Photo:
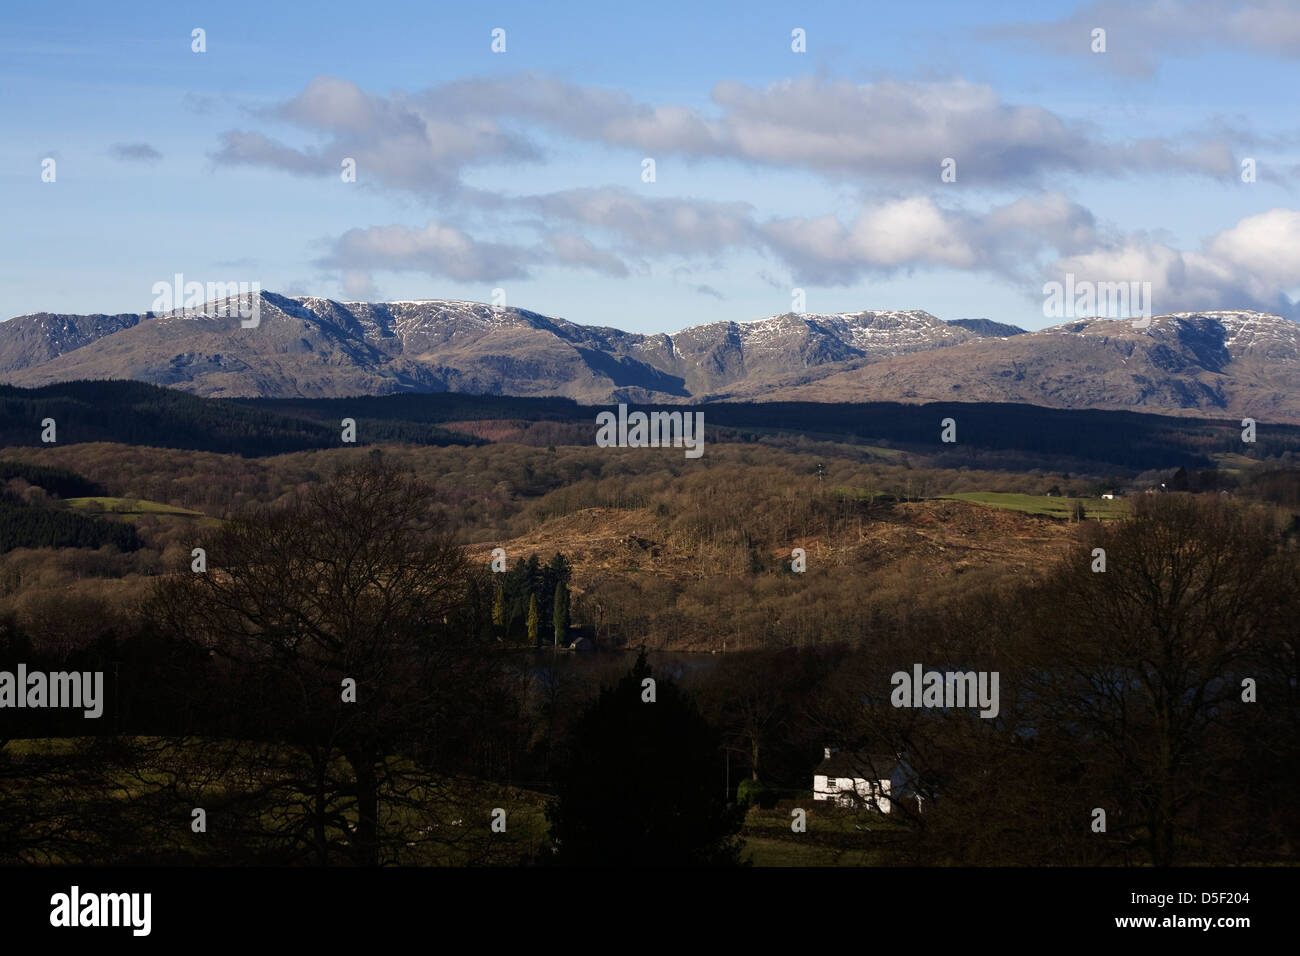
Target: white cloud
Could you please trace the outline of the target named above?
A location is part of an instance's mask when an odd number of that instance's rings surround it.
[[[1047,274],[1058,281],[1065,273],[1073,273],[1077,280],[1095,281],[1151,282],[1153,310],[1163,312],[1248,308],[1294,317],[1300,316],[1293,296],[1300,283],[1300,210],[1279,208],[1247,217],[1206,240],[1199,250],[1180,251],[1167,245],[1131,237],[1120,243],[1058,260]]]
[[[341,280],[343,293],[349,301],[378,301],[381,297],[378,289],[369,273],[363,270],[344,270]]]
[[[338,175],[343,158],[356,159],[358,182],[417,192],[452,193],[459,190],[461,173],[466,167],[483,163],[529,161],[540,158],[540,151],[523,136],[505,129],[499,120],[485,114],[474,116],[455,110],[451,116],[429,109],[427,101],[398,92],[388,97],[367,93],[346,79],[318,75],[299,95],[262,113],[267,118],[281,120],[329,139],[322,143],[303,146],[288,145],[258,132],[232,130],[221,134],[222,147],[211,156],[219,165],[258,165],[297,174]]]
[[[1072,251],[1096,241],[1091,213],[1057,193],[1023,198],[981,213],[942,207],[929,197],[919,196],[896,199],[863,209],[849,227],[831,216],[774,220],[761,229],[770,247],[794,270],[796,280],[848,285],[868,274],[916,268],[939,267],[984,271],[1010,275],[1021,275],[1043,250]]]
[[[493,281],[528,277],[533,266],[552,265],[582,268],[619,278],[628,274],[627,266],[615,255],[596,246],[582,236],[555,232],[530,245],[482,241],[451,225],[432,220],[419,229],[397,224],[351,229],[335,240],[319,265],[341,272],[344,286],[351,289],[373,289],[371,274],[375,271],[419,271],[431,276],[462,281]]]
[[[1083,5],[1067,17],[1046,23],[1023,23],[990,31],[1019,44],[1028,38],[1054,54],[1090,58],[1101,66],[1132,74],[1151,74],[1164,56],[1195,56],[1207,51],[1217,53],[1229,48],[1292,59],[1300,58],[1300,4],[1289,0],[1101,0]],[[1103,54],[1091,53],[1091,34],[1094,27],[1107,30],[1107,51]]]
[[[755,238],[752,207],[748,203],[666,198],[647,198],[622,189],[602,187],[598,188],[569,190],[518,199],[515,205],[534,209],[545,217],[563,218],[613,233],[621,239],[625,247],[642,253],[683,254],[720,251],[728,247],[752,245]]]
[[[1208,244],[1209,254],[1231,265],[1243,274],[1248,274],[1268,288],[1278,290],[1300,284],[1300,211],[1283,207],[1242,219],[1234,226],[1218,234]]]
[[[669,154],[809,171],[838,180],[937,184],[942,160],[956,159],[960,182],[980,186],[1024,184],[1061,172],[1110,176],[1136,171],[1179,172],[1225,177],[1237,172],[1233,151],[1221,134],[1192,137],[1185,146],[1157,138],[1110,143],[1090,129],[1039,106],[1006,103],[992,87],[959,79],[929,82],[880,81],[864,84],[807,75],[758,89],[737,81],[719,82],[712,91],[714,110],[703,111],[680,105],[638,103],[622,91],[568,83],[544,74],[459,80],[418,93],[372,94],[339,77],[317,76],[299,94],[262,114],[329,138],[312,146],[290,146],[257,132],[227,131],[214,158],[219,163],[261,165],[301,174],[335,172],[344,155],[357,159],[359,179],[389,188],[443,194],[458,192],[462,172],[473,165],[540,161],[544,154],[536,139],[543,133],[658,155]]]
[[[150,144],[141,142],[125,144],[121,143],[115,144],[110,148],[110,153],[119,160],[139,162],[156,162],[162,158],[162,154]]]
[[[374,270],[417,271],[461,281],[492,280],[526,277],[530,257],[527,251],[511,245],[481,242],[452,226],[431,221],[421,228],[390,225],[351,229],[336,240],[321,264],[348,273],[362,274]]]
[[[626,277],[630,272],[625,263],[615,255],[596,246],[586,238],[570,234],[552,234],[546,237],[546,244],[555,263],[564,265],[585,267],[597,272],[614,277]]]

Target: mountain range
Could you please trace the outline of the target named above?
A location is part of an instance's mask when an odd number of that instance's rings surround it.
[[[185,314],[28,314],[0,323],[0,382],[27,387],[84,379],[127,379],[154,383],[209,397],[313,398],[436,392],[568,397],[590,404],[618,402],[793,401],[1015,402],[1059,408],[1124,409],[1300,422],[1300,325],[1279,316],[1245,310],[1161,315],[1142,329],[1129,320],[1083,319],[1032,332],[986,319],[941,320],[924,311],[868,311],[822,315],[788,313],[748,322],[718,321],[667,334],[638,334],[607,326],[587,326],[525,310],[459,301],[342,302],[261,292],[259,325],[247,329],[212,304]]]

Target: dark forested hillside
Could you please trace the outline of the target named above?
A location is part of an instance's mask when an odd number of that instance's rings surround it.
[[[0,446],[41,445],[47,420],[54,421],[56,444],[104,441],[256,456],[338,446],[341,442],[339,422],[324,423],[221,400],[206,399],[154,385],[123,381],[82,381],[57,384],[33,389],[0,386]],[[430,444],[469,444],[475,440],[416,426],[402,427],[389,423],[382,429],[360,430],[359,442],[386,440]]]
[[[1300,453],[1300,426],[1259,424],[1256,444],[1243,443],[1240,421],[1187,418],[1118,411],[1064,410],[1031,405],[974,403],[754,403],[728,402],[689,406],[703,413],[709,441],[751,442],[759,439],[887,445],[935,457],[934,463],[940,467],[1063,468],[1076,471],[1210,466],[1213,454],[1234,453],[1262,459]],[[366,440],[404,440],[422,444],[438,443],[398,437],[404,429],[416,435],[418,426],[473,421],[547,422],[568,426],[566,442],[548,438],[545,443],[592,444],[596,414],[609,407],[581,405],[566,399],[476,396],[447,393],[309,400],[239,400],[241,405],[332,424],[347,414],[374,424]],[[941,442],[941,421],[951,417],[956,423],[956,443]],[[629,409],[659,407],[629,405]]]
[[[60,497],[77,497],[107,495],[104,487],[70,470],[14,461],[0,461],[0,482],[5,482],[16,478],[43,489],[52,495]]]
[[[142,543],[132,525],[77,514],[52,507],[28,506],[0,498],[0,554],[19,548],[98,548],[108,543],[123,551],[136,551]]]
[[[345,446],[343,421],[355,422],[355,445],[394,443],[429,446],[472,445],[498,440],[536,445],[589,445],[594,443],[596,414],[608,407],[581,405],[566,399],[432,394],[320,399],[206,399],[140,382],[68,382],[29,390],[0,385],[0,446],[41,446],[47,423],[53,421],[57,445],[104,441],[123,444],[230,453],[254,457]],[[815,441],[885,447],[925,456],[937,467],[1036,468],[1099,472],[1177,467],[1206,468],[1215,454],[1233,453],[1256,459],[1284,459],[1300,451],[1300,426],[1259,423],[1256,443],[1243,443],[1240,422],[1096,410],[1070,411],[1030,405],[963,403],[908,404],[728,403],[693,405],[690,410],[703,412],[708,442],[772,443],[795,450]],[[941,442],[942,420],[954,420],[956,442]]]

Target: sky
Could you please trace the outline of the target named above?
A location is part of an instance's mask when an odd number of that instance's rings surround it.
[[[1249,308],[1300,318],[1300,2],[1281,0],[1114,2],[708,3],[269,3],[261,2],[4,4],[0,17],[0,315],[148,311],[159,281],[248,282],[282,294],[374,301],[443,298],[502,303],[587,324],[658,333],[716,320],[748,321],[783,313],[923,309],[943,319],[982,317],[1035,329],[1062,322],[1044,306],[1051,281],[1147,283],[1154,313]]]

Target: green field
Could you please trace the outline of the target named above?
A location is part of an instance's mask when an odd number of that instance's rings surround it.
[[[37,837],[42,830],[73,832],[89,846],[122,837],[120,829],[113,838],[96,829],[93,815],[82,819],[68,808],[88,806],[103,816],[116,817],[115,805],[125,808],[117,826],[130,819],[130,804],[159,807],[164,820],[169,812],[184,817],[190,805],[206,807],[219,820],[225,807],[238,807],[252,787],[273,787],[296,774],[292,759],[282,764],[266,755],[276,753],[272,746],[254,766],[254,777],[236,782],[215,771],[211,756],[233,743],[200,737],[177,741],[145,736],[122,739],[125,744],[143,748],[144,757],[138,765],[128,766],[85,760],[95,771],[59,770],[59,761],[86,753],[90,738],[32,738],[6,741],[2,748],[11,764],[3,781],[11,799],[26,803],[40,822],[28,836]],[[534,861],[548,833],[544,795],[524,789],[468,779],[419,774],[408,761],[397,759],[389,762],[388,771],[408,774],[403,783],[428,790],[428,803],[422,807],[386,806],[384,791],[379,796],[387,827],[400,829],[413,838],[400,853],[402,865],[451,866],[487,862],[523,866]],[[116,846],[125,861],[155,853],[159,858],[184,860],[188,864],[220,863],[220,844],[195,835],[188,826],[165,827],[141,833],[139,841]],[[291,786],[273,805],[263,808],[254,819],[263,833],[276,834],[297,814]],[[335,795],[342,808],[329,836],[347,841],[338,824],[356,825],[356,806],[344,795]],[[495,807],[507,810],[508,828],[500,834],[489,829]],[[56,854],[30,857],[44,863],[75,863]],[[24,767],[42,768],[29,783],[24,778]],[[178,804],[173,794],[186,793]]]
[[[1111,519],[1126,517],[1129,513],[1128,503],[1123,499],[1110,500],[1099,498],[1068,498],[1064,497],[984,492],[972,492],[941,496],[939,500],[956,500],[1025,513],[1065,519],[1070,519],[1075,502],[1082,503],[1086,518]]]
[[[828,867],[886,865],[895,859],[889,845],[902,831],[901,824],[893,818],[865,811],[836,810],[816,802],[808,795],[794,801],[784,801],[776,808],[769,810],[754,808],[747,814],[741,833],[745,840],[743,856],[755,867]],[[800,833],[793,832],[791,810],[794,804],[807,809],[806,830]]]
[[[9,740],[4,749],[12,764],[7,782],[17,799],[30,800],[42,827],[67,826],[66,805],[93,805],[99,814],[125,813],[118,825],[129,819],[129,805],[154,806],[166,817],[171,810],[184,819],[187,806],[203,806],[218,820],[226,807],[237,807],[243,787],[212,774],[211,760],[233,742],[196,738],[178,741],[149,737],[123,738],[123,742],[142,749],[142,761],[132,768],[111,762],[83,779],[56,770],[57,761],[85,752],[89,739],[51,738]],[[404,865],[464,865],[475,861],[519,865],[532,864],[547,841],[546,794],[472,779],[427,777],[432,802],[425,808],[390,808],[387,823],[414,835],[448,828],[443,839],[407,845],[400,858]],[[759,867],[804,866],[835,867],[889,864],[898,860],[896,841],[906,832],[898,820],[865,811],[840,810],[816,802],[808,792],[768,809],[751,808],[739,834],[745,841],[742,858]],[[221,846],[194,835],[186,825],[140,835],[140,842],[119,847],[125,859],[152,852],[191,864],[220,863]],[[258,784],[273,786],[282,774],[293,775],[293,762],[257,761],[255,775]],[[278,832],[294,810],[282,800],[257,816],[268,833]],[[502,835],[489,831],[494,807],[506,808],[509,828]],[[791,827],[793,807],[806,808],[806,829],[796,834]],[[38,782],[24,783],[23,765],[46,767]],[[102,837],[87,823],[83,838],[93,844]],[[187,795],[175,806],[166,796],[178,787]],[[343,809],[341,819],[355,824],[355,807]],[[397,760],[390,768],[415,771],[406,761]],[[52,856],[42,862],[75,862]]]
[[[132,521],[144,514],[200,520],[206,523],[219,523],[201,512],[144,499],[116,497],[77,497],[64,499],[65,506],[79,511],[117,516]]]
[[[1260,461],[1235,453],[1218,453],[1210,456],[1214,461],[1219,470],[1237,476],[1241,476],[1261,467]]]

